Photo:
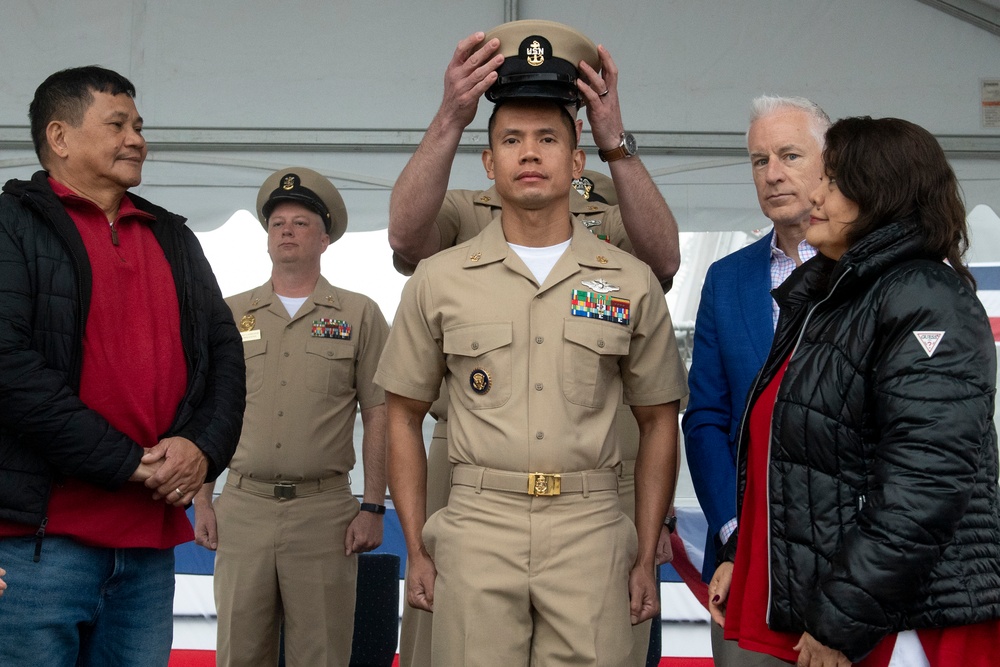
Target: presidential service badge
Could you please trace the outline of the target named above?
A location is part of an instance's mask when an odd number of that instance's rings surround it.
[[[488,372],[481,368],[476,368],[471,373],[469,379],[470,387],[476,394],[483,395],[487,394],[490,390],[492,386],[492,381]]]

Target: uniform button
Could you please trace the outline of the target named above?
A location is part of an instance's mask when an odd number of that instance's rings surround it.
[[[599,348],[603,348],[605,347],[605,343],[603,339],[599,339],[597,343],[597,344]]]
[[[281,380],[280,383],[281,386],[285,386],[287,385],[287,381],[283,380]]]
[[[278,410],[277,414],[279,417],[283,416],[283,411]]]
[[[280,442],[278,443],[276,443],[276,448],[281,448],[281,446],[282,446]]]
[[[328,357],[332,357],[333,356],[333,352],[331,351],[327,351],[326,354]]]
[[[537,336],[534,341],[538,344],[542,344],[544,340],[545,339],[541,336]]]
[[[471,348],[474,350],[478,350],[479,348],[480,347],[478,342],[474,342],[471,344]]]
[[[284,358],[289,356],[289,351],[288,353],[287,351],[283,353]]]
[[[280,473],[275,475],[275,479],[281,479],[282,477],[282,473],[281,475]]]
[[[542,431],[538,431],[535,435],[536,439],[540,440],[544,438],[544,434]]]
[[[536,383],[534,386],[537,391],[541,391],[543,388],[543,384],[541,383]]]

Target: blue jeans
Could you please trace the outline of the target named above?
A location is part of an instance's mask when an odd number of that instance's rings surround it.
[[[40,562],[34,562],[35,537],[0,538],[0,565],[6,569],[8,589],[0,600],[0,665],[43,665],[55,667],[164,667],[168,664],[173,630],[174,552],[170,549],[162,550],[141,548],[117,549],[86,546],[66,537],[50,536],[43,538]]]

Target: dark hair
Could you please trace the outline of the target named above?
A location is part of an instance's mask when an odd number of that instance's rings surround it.
[[[488,122],[488,135],[489,147],[493,149],[493,132],[495,128],[496,116],[500,108],[507,105],[526,108],[535,107],[549,107],[558,109],[564,123],[569,129],[571,140],[571,149],[577,149],[576,122],[566,108],[560,102],[546,98],[506,98],[495,105]]]
[[[961,259],[970,243],[965,208],[961,199],[958,181],[939,143],[927,130],[910,122],[894,118],[873,119],[866,116],[840,119],[827,132],[823,157],[826,172],[844,195],[858,205],[859,215],[848,231],[847,242],[851,245],[876,230],[896,220],[910,217],[918,222],[924,249],[931,255],[945,259],[972,286],[976,282]]]
[[[61,120],[75,127],[79,126],[87,110],[93,102],[93,92],[99,92],[114,95],[125,94],[134,99],[136,92],[134,86],[127,78],[113,71],[97,66],[86,66],[61,70],[51,75],[37,87],[28,112],[34,149],[40,161],[44,164],[43,152],[47,150],[46,127],[54,120]]]

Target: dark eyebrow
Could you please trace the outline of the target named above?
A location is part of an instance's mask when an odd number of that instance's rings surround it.
[[[120,110],[116,110],[111,112],[107,118],[109,120],[116,120],[118,119],[127,121],[129,118],[129,114],[125,112]],[[144,123],[142,116],[136,116],[135,120],[137,123],[142,124]]]

